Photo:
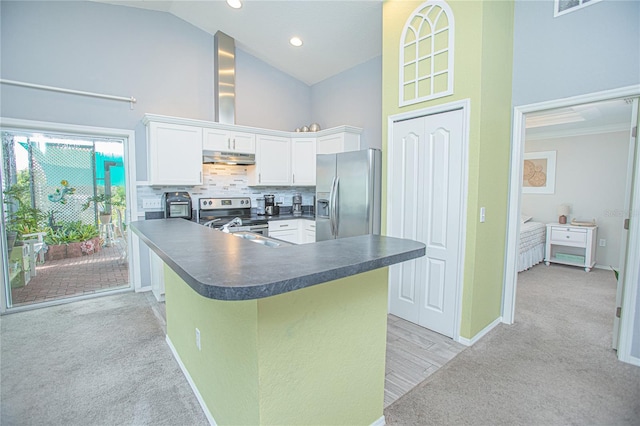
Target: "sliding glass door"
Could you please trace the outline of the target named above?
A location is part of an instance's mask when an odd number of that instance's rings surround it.
[[[124,140],[70,135],[12,131],[2,131],[2,196],[4,292],[7,309],[45,303],[54,303],[63,299],[85,297],[103,292],[130,288],[126,222],[126,184]]]

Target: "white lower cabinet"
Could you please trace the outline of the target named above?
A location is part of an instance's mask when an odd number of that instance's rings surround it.
[[[288,219],[286,220],[277,220],[268,222],[269,229],[268,232],[268,236],[296,244],[303,244],[315,242],[315,222],[307,219]]]
[[[300,239],[299,236],[299,220],[295,219],[291,220],[286,220],[268,221],[268,236],[296,244],[299,244]]]
[[[165,300],[165,293],[164,270],[164,263],[156,253],[149,249],[150,261],[150,275],[152,291],[157,301],[161,302]]]
[[[310,243],[314,243],[316,240],[316,232],[315,227],[316,229],[315,221],[307,220],[302,220],[303,224],[302,233],[302,239],[301,244]]]

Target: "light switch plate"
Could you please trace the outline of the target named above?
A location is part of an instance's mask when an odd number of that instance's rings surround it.
[[[485,207],[481,207],[480,210],[480,222],[483,223],[485,222],[486,218],[486,212]]]

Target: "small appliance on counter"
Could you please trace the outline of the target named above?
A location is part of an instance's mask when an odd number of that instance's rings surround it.
[[[164,192],[161,203],[164,210],[164,218],[182,218],[191,220],[192,216],[192,201],[189,192]]]
[[[263,198],[257,198],[256,201],[256,214],[262,216],[266,215],[265,214],[265,199]]]
[[[275,215],[279,215],[279,207],[275,202],[275,196],[273,195],[266,195],[264,196],[265,202],[265,211],[266,215],[272,216]]]
[[[296,193],[293,197],[292,204],[292,208],[293,216],[301,216],[302,214],[302,197],[300,193]]]

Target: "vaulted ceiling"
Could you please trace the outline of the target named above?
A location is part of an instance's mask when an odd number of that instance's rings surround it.
[[[241,9],[233,9],[223,0],[201,1],[95,0],[101,2],[166,12],[174,15],[211,34],[221,31],[235,39],[237,47],[282,71],[307,84],[312,85],[380,55],[382,50],[382,1],[337,1],[329,0],[321,1],[291,0],[287,1],[245,0]],[[303,39],[303,45],[297,48],[290,45],[289,41],[294,35]]]

